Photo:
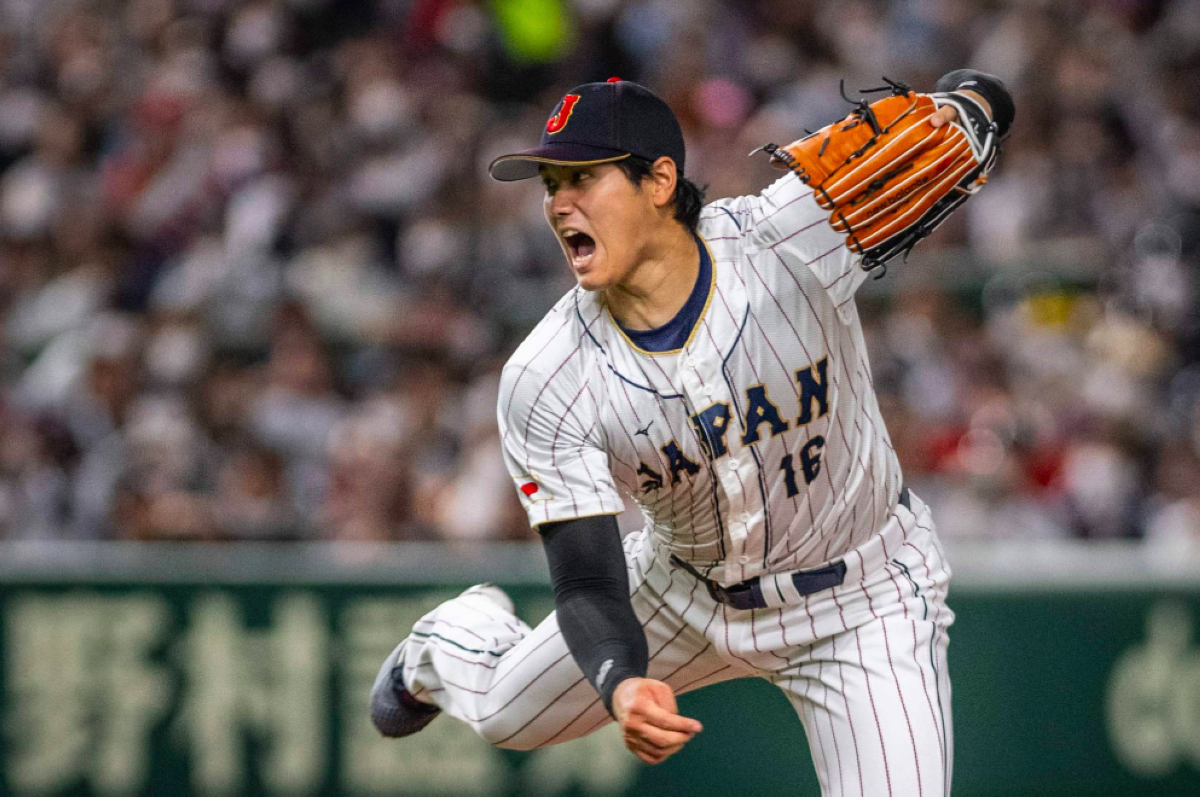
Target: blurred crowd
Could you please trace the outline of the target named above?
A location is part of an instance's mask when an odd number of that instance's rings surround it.
[[[0,0],[0,539],[523,539],[531,536],[499,454],[494,405],[500,365],[572,279],[542,218],[538,184],[492,184],[484,166],[502,150],[529,145],[566,87],[615,75],[651,86],[677,109],[689,147],[688,174],[716,197],[760,191],[774,175],[749,149],[791,139],[846,113],[837,86],[879,86],[882,74],[928,89],[944,71],[967,65],[1003,76],[1017,98],[1017,122],[990,186],[860,300],[881,400],[909,484],[935,505],[946,537],[1142,537],[1171,549],[1200,545],[1200,62],[1200,0],[312,0]],[[938,262],[945,280],[905,280]]]

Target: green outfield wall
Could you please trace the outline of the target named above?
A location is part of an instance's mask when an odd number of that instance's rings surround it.
[[[706,730],[680,754],[660,767],[645,767],[625,752],[611,727],[589,738],[531,754],[495,751],[453,720],[440,719],[419,735],[399,743],[378,738],[366,717],[366,697],[377,667],[401,635],[426,609],[489,575],[510,589],[522,617],[534,624],[552,609],[539,550],[529,546],[370,548],[21,547],[0,545],[0,795],[40,795],[349,795],[546,796],[553,795],[819,795],[801,727],[782,696],[765,682],[741,680],[682,697],[683,708],[704,722]],[[1200,576],[1175,562],[1155,565],[1133,550],[1054,552],[1070,562],[1036,564],[1038,553],[1005,549],[952,551],[957,567],[950,602],[959,617],[950,634],[956,746],[954,793],[966,797],[1010,795],[1199,795],[1200,785]]]

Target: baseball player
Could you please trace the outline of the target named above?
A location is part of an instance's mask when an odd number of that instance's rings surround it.
[[[384,663],[372,693],[372,720],[389,737],[412,734],[445,711],[499,747],[527,750],[575,739],[615,719],[630,750],[646,763],[662,762],[702,730],[699,721],[678,714],[675,695],[733,678],[763,677],[783,690],[803,723],[824,795],[941,795],[949,793],[952,764],[946,563],[928,507],[906,488],[878,406],[854,296],[869,272],[919,240],[980,185],[1014,116],[1012,99],[998,78],[962,69],[945,76],[931,96],[891,82],[887,99],[859,104],[848,118],[788,147],[764,148],[788,172],[760,194],[704,204],[702,191],[685,178],[685,144],[674,114],[662,100],[638,84],[615,79],[571,89],[549,117],[539,147],[499,158],[489,168],[496,180],[542,179],[545,216],[578,283],[528,336],[503,369],[498,411],[504,457],[526,511],[545,544],[557,610],[533,630],[514,615],[508,596],[491,584],[476,586],[424,616]],[[646,527],[622,540],[616,522],[625,494],[641,506]]]

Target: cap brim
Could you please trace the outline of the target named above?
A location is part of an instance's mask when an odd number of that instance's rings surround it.
[[[497,158],[488,166],[491,177],[500,181],[513,181],[526,179],[538,176],[538,167],[543,164],[576,166],[600,164],[614,162],[630,157],[630,153],[586,145],[569,143],[551,143]]]

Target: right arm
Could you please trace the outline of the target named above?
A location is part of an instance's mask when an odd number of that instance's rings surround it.
[[[606,708],[621,725],[626,746],[643,761],[656,765],[675,753],[702,728],[698,721],[678,715],[673,690],[665,683],[645,677],[648,665],[648,651],[645,634],[631,606],[625,558],[615,517],[604,515],[544,524],[539,527],[550,568],[559,627],[574,659],[601,697]]]
[[[550,567],[559,626],[574,660],[622,728],[627,747],[646,763],[658,763],[678,750],[700,727],[698,722],[677,715],[673,691],[667,684],[645,677],[649,659],[645,633],[632,608],[625,557],[615,516],[624,506],[612,477],[586,375],[574,371],[576,351],[548,343],[540,350],[542,368],[510,362],[502,374],[498,412],[504,458],[531,524],[540,532]]]

